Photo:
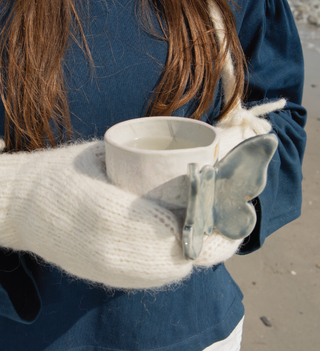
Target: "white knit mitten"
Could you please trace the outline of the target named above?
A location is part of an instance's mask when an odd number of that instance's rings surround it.
[[[30,153],[0,154],[0,245],[4,247],[32,252],[75,276],[117,288],[154,288],[180,281],[191,273],[193,265],[200,266],[211,266],[227,260],[236,252],[242,240],[232,240],[224,237],[217,231],[205,238],[202,252],[196,260],[190,262],[184,258],[180,241],[181,227],[176,217],[169,211],[152,202],[122,190],[107,182],[104,161],[105,155],[104,144],[101,140],[60,148]],[[240,127],[233,127],[221,132],[220,159],[237,144],[245,139]]]
[[[174,215],[156,204],[123,191],[107,182],[104,167],[104,142],[99,141],[31,153],[0,154],[0,245],[17,250],[31,251],[75,276],[118,288],[152,288],[178,281],[191,273],[192,263],[184,259],[178,237],[181,230]]]

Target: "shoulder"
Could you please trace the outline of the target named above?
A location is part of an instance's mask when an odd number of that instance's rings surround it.
[[[266,21],[276,21],[278,16],[284,15],[289,23],[294,21],[291,11],[290,7],[287,0],[237,0],[229,1],[230,6],[234,14],[236,21],[238,33],[244,28],[247,27],[255,26],[259,23]]]

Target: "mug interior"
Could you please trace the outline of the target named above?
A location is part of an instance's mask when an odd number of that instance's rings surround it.
[[[110,128],[106,134],[106,138],[113,143],[126,147],[151,150],[180,149],[199,147],[205,147],[211,145],[216,138],[216,134],[213,128],[205,123],[180,117],[147,117],[143,118],[130,120],[120,123]]]

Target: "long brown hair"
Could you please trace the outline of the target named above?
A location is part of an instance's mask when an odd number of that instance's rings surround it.
[[[0,4],[2,8],[1,23],[4,23],[0,39],[0,95],[5,107],[5,141],[8,150],[34,149],[44,147],[47,139],[53,147],[62,140],[62,130],[65,129],[69,139],[72,132],[64,79],[64,55],[70,43],[77,38],[90,64],[92,59],[85,39],[80,17],[75,8],[76,0],[0,0]],[[169,115],[194,98],[195,104],[191,118],[199,119],[212,103],[215,88],[221,74],[228,48],[231,50],[236,69],[235,74],[236,83],[232,97],[223,108],[220,114],[220,119],[230,111],[243,91],[245,62],[236,31],[234,17],[227,0],[214,0],[221,12],[225,25],[225,35],[226,45],[219,46],[205,0],[141,0],[138,7],[146,23],[150,17],[150,10],[155,12],[163,32],[162,39],[168,42],[168,52],[167,59],[160,81],[151,98],[147,114],[152,115]]]

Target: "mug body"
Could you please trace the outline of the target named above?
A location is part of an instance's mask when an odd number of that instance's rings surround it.
[[[130,120],[114,125],[105,133],[106,161],[107,177],[116,185],[126,190],[155,201],[170,209],[177,209],[186,208],[188,199],[188,188],[189,184],[187,173],[189,163],[197,163],[200,169],[205,165],[214,165],[218,157],[219,137],[215,128],[210,125],[200,121],[179,117],[167,117],[147,117]]]

